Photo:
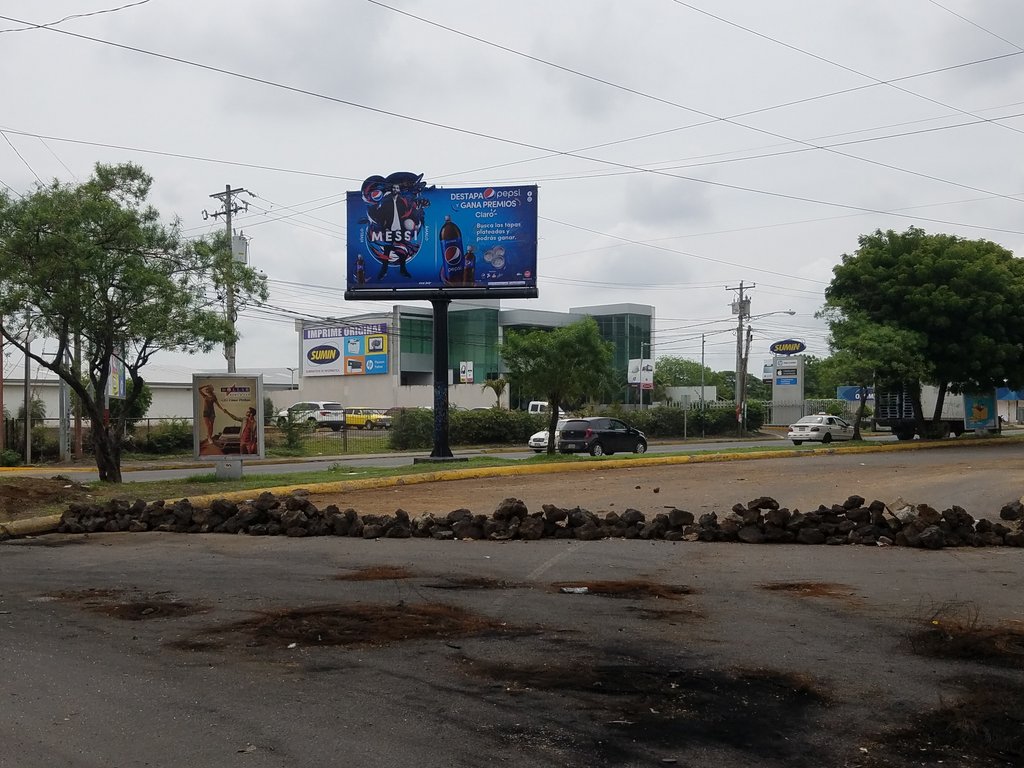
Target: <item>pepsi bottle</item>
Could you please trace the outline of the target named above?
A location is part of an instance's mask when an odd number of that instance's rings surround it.
[[[450,285],[458,285],[463,281],[464,273],[464,255],[461,229],[452,221],[450,216],[446,216],[445,221],[440,230],[439,237],[441,242],[442,260],[441,278],[443,283]]]
[[[464,280],[465,286],[473,286],[475,282],[475,265],[476,257],[473,245],[469,245],[465,257]]]

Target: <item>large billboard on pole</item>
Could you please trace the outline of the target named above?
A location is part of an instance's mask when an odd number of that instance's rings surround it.
[[[520,186],[442,189],[426,185],[421,174],[398,172],[385,177],[373,175],[364,181],[361,190],[347,195],[347,274],[345,299],[428,299],[446,296],[458,298],[533,298],[537,296],[537,186]]]

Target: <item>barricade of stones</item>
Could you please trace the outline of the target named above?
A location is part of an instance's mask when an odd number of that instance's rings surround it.
[[[975,518],[956,505],[940,513],[927,505],[907,506],[893,512],[882,502],[851,496],[844,503],[806,513],[782,507],[769,496],[738,504],[721,518],[714,512],[697,517],[684,509],[670,508],[649,518],[637,509],[596,514],[578,507],[567,509],[545,503],[541,511],[531,513],[523,501],[508,497],[488,516],[460,508],[444,515],[425,514],[414,518],[400,508],[392,515],[360,515],[353,509],[341,510],[333,504],[320,511],[301,490],[280,498],[266,491],[253,500],[239,503],[220,499],[206,506],[193,506],[186,498],[173,503],[112,501],[102,505],[72,504],[62,517],[58,531],[69,533],[164,531],[182,533],[245,533],[251,535],[321,536],[328,535],[366,538],[430,538],[439,539],[534,540],[545,538],[588,540],[611,538],[717,542],[892,545],[934,549],[959,546],[1024,546],[1024,506],[1018,501],[1004,506],[999,516],[1014,527]]]

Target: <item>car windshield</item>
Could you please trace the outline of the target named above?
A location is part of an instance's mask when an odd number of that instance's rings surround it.
[[[585,430],[591,427],[589,422],[582,420],[567,420],[561,425],[561,430]]]
[[[820,424],[824,423],[824,417],[820,416],[807,416],[800,419],[796,424]]]
[[[321,410],[338,411],[344,410],[340,403],[323,403],[321,406]]]

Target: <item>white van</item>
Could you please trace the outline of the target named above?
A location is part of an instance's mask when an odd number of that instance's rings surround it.
[[[530,401],[528,407],[528,412],[532,414],[546,414],[549,410],[549,405],[547,401]],[[559,418],[565,418],[566,416],[565,412],[559,407]]]

